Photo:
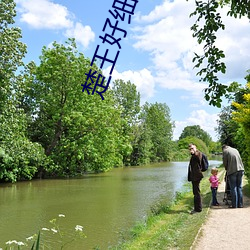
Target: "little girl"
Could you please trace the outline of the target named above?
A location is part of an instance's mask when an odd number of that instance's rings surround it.
[[[217,176],[218,172],[218,169],[216,168],[212,168],[211,171],[211,175],[209,179],[210,183],[211,183],[212,199],[212,205],[215,206],[219,206],[219,204],[217,200],[217,193],[218,185],[220,184],[219,180]]]

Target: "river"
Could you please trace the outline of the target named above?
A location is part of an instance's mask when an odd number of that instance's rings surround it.
[[[182,187],[186,183],[188,162],[168,162],[139,167],[118,168],[106,173],[91,175],[87,175],[82,178],[76,179],[37,180],[21,182],[14,184],[0,184],[0,248],[5,249],[5,241],[14,240],[25,242],[26,238],[36,233],[43,228],[52,228],[53,226],[49,221],[55,218],[60,226],[61,232],[65,232],[64,240],[70,240],[66,237],[74,235],[76,225],[81,225],[87,238],[73,242],[63,249],[85,250],[92,249],[97,246],[101,249],[108,249],[109,246],[118,244],[121,234],[130,228],[138,221],[142,221],[146,216],[149,211],[151,206],[162,199],[167,197],[170,203],[177,191],[181,191]],[[43,230],[42,240],[46,239],[47,245],[51,244],[60,238],[58,233],[48,232]],[[222,162],[214,160],[209,164],[217,166]],[[60,249],[55,247],[50,249]],[[24,247],[20,249],[30,249]]]

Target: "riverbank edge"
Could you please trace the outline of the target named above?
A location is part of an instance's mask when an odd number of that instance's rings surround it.
[[[191,249],[199,236],[200,229],[206,220],[209,212],[211,201],[211,195],[210,184],[208,180],[209,176],[206,176],[201,182],[201,188],[203,207],[203,211],[199,214],[189,215],[193,207],[193,196],[191,188],[191,183],[187,183],[183,188],[183,191],[177,192],[174,200],[171,204],[167,205],[162,204],[158,205],[158,209],[153,209],[144,222],[139,222],[130,230],[129,234],[124,236],[124,237],[117,246],[109,248],[115,250],[133,250],[144,249],[142,250],[151,249],[159,250],[168,249]],[[219,177],[221,182],[223,181],[225,170],[219,167]]]

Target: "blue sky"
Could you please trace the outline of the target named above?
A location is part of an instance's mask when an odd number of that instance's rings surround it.
[[[112,80],[117,79],[129,80],[136,85],[141,95],[141,104],[148,102],[153,103],[157,102],[166,103],[170,108],[172,120],[175,122],[174,139],[178,138],[184,127],[194,125],[199,125],[211,135],[213,139],[217,140],[214,129],[217,125],[218,114],[220,109],[208,105],[203,97],[206,84],[199,82],[192,64],[193,53],[202,51],[202,47],[198,46],[196,41],[192,36],[190,28],[195,19],[189,19],[189,15],[194,9],[194,1],[178,0],[139,0],[136,6],[134,15],[132,15],[130,24],[123,22],[122,27],[128,33],[120,42],[121,47],[119,56],[112,74]],[[17,10],[16,25],[21,27],[23,36],[22,41],[28,45],[28,53],[25,59],[26,63],[32,60],[38,63],[43,45],[48,46],[54,41],[65,42],[68,37],[75,37],[80,51],[92,60],[97,44],[101,44],[100,36],[104,36],[102,30],[107,18],[111,18],[109,11],[112,7],[114,0],[16,0]],[[248,18],[236,19],[226,16],[227,9],[222,9],[221,13],[226,26],[226,30],[218,34],[218,46],[224,50],[226,55],[227,73],[219,78],[222,82],[227,84],[236,81],[245,84],[246,71],[250,68],[250,24]],[[110,66],[103,66],[104,75],[110,70]]]

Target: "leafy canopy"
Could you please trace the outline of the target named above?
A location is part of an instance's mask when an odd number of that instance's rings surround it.
[[[220,12],[220,7],[222,8],[227,5],[230,5],[230,10],[227,14],[236,18],[240,18],[247,15],[250,20],[250,7],[249,0],[220,0],[222,1],[214,0],[200,0],[196,2],[196,8],[194,12],[189,15],[198,17],[190,29],[193,31],[193,35],[197,40],[199,44],[203,44],[203,54],[199,55],[196,52],[193,61],[196,65],[194,67],[199,69],[197,75],[200,76],[200,81],[208,82],[209,86],[205,90],[205,99],[213,106],[221,107],[222,98],[221,97],[232,90],[228,86],[219,82],[218,74],[220,73],[225,74],[226,70],[226,65],[224,61],[225,55],[222,49],[221,49],[216,46],[217,32],[225,29],[225,25],[223,24]]]
[[[184,128],[179,138],[179,140],[180,140],[186,137],[193,136],[191,137],[196,137],[203,141],[208,147],[212,140],[211,136],[198,125],[194,125],[192,126],[188,126]]]

